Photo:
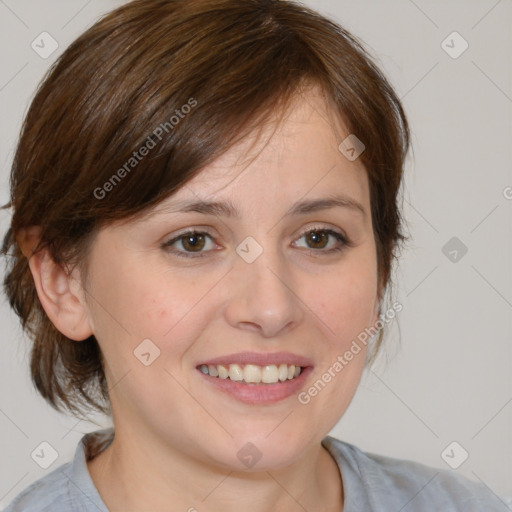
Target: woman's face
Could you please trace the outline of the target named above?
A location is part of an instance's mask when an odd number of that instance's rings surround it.
[[[101,230],[93,246],[85,301],[90,324],[104,355],[116,430],[140,440],[144,438],[190,458],[230,468],[250,467],[261,456],[255,468],[276,468],[294,462],[323,438],[344,414],[355,392],[365,363],[365,346],[339,369],[338,363],[359,333],[377,320],[377,264],[366,172],[359,159],[350,162],[337,147],[348,134],[340,124],[335,129],[320,94],[312,92],[298,99],[287,118],[265,147],[265,136],[251,149],[252,138],[226,153],[144,219],[128,224],[114,224]],[[214,361],[227,364],[237,360],[247,379],[273,377],[273,367],[263,371],[243,363],[275,364],[281,379],[290,368],[278,366],[295,361],[305,368],[300,377],[273,384],[252,384],[203,374],[200,365]],[[214,202],[225,206],[197,208],[202,211],[177,211],[189,202]],[[351,201],[358,206],[316,205],[312,202],[334,198]],[[248,352],[259,355],[259,360],[235,354]],[[307,391],[320,379],[316,394]],[[203,235],[178,237],[194,230]],[[225,211],[228,206],[235,210],[228,216]],[[347,246],[336,235],[349,239]]]

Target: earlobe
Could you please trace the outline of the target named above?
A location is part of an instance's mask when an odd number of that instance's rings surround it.
[[[35,254],[31,254],[37,240],[37,228],[30,232],[26,231],[17,236],[18,243],[24,255],[29,258],[29,265],[34,281],[39,299],[47,315],[58,330],[67,337],[77,342],[89,338],[93,333],[84,301],[84,293],[80,297],[73,282],[73,276],[67,273],[61,265],[56,264],[46,248],[41,250]]]

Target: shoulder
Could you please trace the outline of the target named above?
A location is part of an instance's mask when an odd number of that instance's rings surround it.
[[[32,483],[19,494],[14,499],[3,512],[53,512],[68,511],[73,509],[70,502],[71,498],[69,490],[69,479],[66,475],[71,466],[71,462],[62,465],[50,473]]]
[[[369,501],[379,511],[378,505],[384,503],[397,507],[404,512],[440,510],[444,512],[505,512],[509,509],[504,502],[482,483],[475,482],[453,471],[431,467],[417,462],[366,452],[349,443],[327,436],[322,442],[340,463],[343,458],[343,465],[350,467],[352,472],[364,487]]]
[[[14,499],[3,512],[64,512],[81,511],[108,512],[91,479],[87,467],[87,461],[107,447],[113,440],[114,432],[111,428],[85,434],[77,445],[73,460],[58,467],[50,473],[32,483],[18,495]]]

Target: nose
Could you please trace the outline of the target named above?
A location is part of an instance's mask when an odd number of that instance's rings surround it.
[[[229,274],[228,297],[225,312],[228,323],[236,328],[258,332],[262,337],[274,337],[296,327],[303,319],[304,311],[297,280],[293,275],[293,268],[278,252],[266,249],[250,264],[241,257],[237,257],[233,268]]]

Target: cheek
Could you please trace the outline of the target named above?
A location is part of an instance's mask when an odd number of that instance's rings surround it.
[[[209,277],[199,281],[154,268],[131,268],[118,266],[108,277],[108,283],[97,287],[98,297],[105,309],[97,305],[96,314],[102,319],[97,337],[108,364],[107,373],[114,389],[111,397],[117,404],[121,403],[130,408],[141,408],[145,415],[154,415],[156,409],[167,415],[170,411],[162,409],[162,404],[169,402],[169,396],[174,396],[173,402],[183,400],[183,390],[173,376],[178,376],[184,357],[211,318],[212,311],[207,310],[208,302],[205,296],[214,283]],[[115,284],[122,283],[122,287]]]
[[[372,265],[347,265],[338,269],[336,273],[331,274],[328,279],[322,280],[322,286],[318,286],[318,281],[308,294],[311,299],[311,308],[324,323],[327,336],[335,339],[338,345],[348,343],[372,323],[377,291],[376,273]]]
[[[208,291],[213,285],[209,277],[199,280],[191,280],[174,274],[167,278],[163,277],[145,281],[145,285],[141,287],[139,296],[137,300],[139,310],[134,319],[134,329],[148,330],[160,338],[171,338],[184,329],[192,329],[199,323],[202,316],[206,314],[206,308],[209,302]]]
[[[213,286],[218,279],[213,274],[199,278],[194,278],[165,272],[155,272],[134,284],[124,302],[125,308],[124,314],[131,327],[132,351],[141,340],[150,338],[162,352],[158,364],[175,370],[181,364],[184,357],[212,320],[218,310],[215,303]]]
[[[94,291],[96,298],[95,313],[99,318],[101,325],[109,325],[111,329],[117,329],[122,336],[128,335],[133,340],[155,337],[162,338],[185,318],[199,302],[209,279],[198,282],[168,271],[163,267],[126,261],[100,269],[95,276]]]

